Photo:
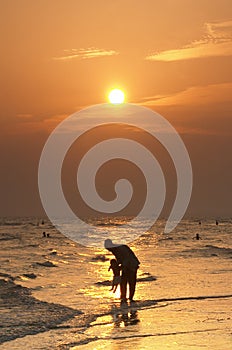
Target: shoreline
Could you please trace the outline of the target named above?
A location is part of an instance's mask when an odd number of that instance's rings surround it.
[[[60,324],[75,316],[83,314],[81,311],[77,310],[58,304],[41,301],[32,296],[30,289],[15,283],[11,280],[7,279],[0,279],[0,307],[1,313],[0,336],[0,344],[29,335],[33,335],[53,329]]]
[[[159,338],[189,335],[197,333],[212,332],[216,332],[218,328],[209,328],[190,330],[170,331],[139,334],[131,334],[132,327],[136,327],[140,321],[137,317],[138,315],[151,314],[158,312],[165,307],[177,307],[178,303],[182,301],[188,303],[192,301],[199,302],[209,302],[215,299],[227,299],[232,298],[232,294],[220,295],[215,295],[187,296],[171,298],[162,298],[151,300],[140,300],[122,306],[119,301],[110,303],[107,309],[102,313],[89,315],[82,312],[63,305],[41,301],[32,296],[30,289],[15,283],[11,280],[7,279],[0,279],[0,308],[2,312],[2,323],[0,327],[0,345],[14,340],[19,341],[24,337],[29,336],[35,336],[40,338],[44,332],[66,330],[71,333],[73,329],[78,329],[82,328],[91,333],[96,327],[104,328],[108,324],[111,328],[113,323],[115,328],[121,328],[120,323],[124,321],[124,327],[130,330],[129,334],[122,335],[107,335],[102,337],[95,334],[84,339],[80,339],[76,341],[71,341],[71,335],[69,341],[58,346],[60,350],[69,349],[79,347],[85,348],[90,342],[105,343],[126,339]],[[81,316],[77,320],[76,316]],[[11,317],[14,312],[14,318]]]

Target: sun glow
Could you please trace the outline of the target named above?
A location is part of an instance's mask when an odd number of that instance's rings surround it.
[[[111,90],[108,96],[108,98],[110,102],[110,103],[115,104],[120,104],[124,102],[125,96],[123,91],[119,89],[115,89]]]

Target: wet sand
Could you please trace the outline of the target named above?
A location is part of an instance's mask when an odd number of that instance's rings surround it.
[[[84,314],[71,308],[51,303],[42,302],[31,296],[31,291],[16,284],[12,281],[0,280],[1,312],[0,340],[2,349],[23,349],[24,344],[33,344],[33,349],[57,349],[62,350],[73,349],[110,349],[114,350],[125,349],[166,349],[183,350],[192,349],[197,350],[201,348],[231,350],[231,328],[232,320],[231,313],[228,307],[232,299],[232,295],[196,296],[172,298],[164,298],[156,300],[145,300],[132,303],[122,304],[118,300],[112,303],[100,314]],[[52,345],[51,339],[55,336],[60,341]]]

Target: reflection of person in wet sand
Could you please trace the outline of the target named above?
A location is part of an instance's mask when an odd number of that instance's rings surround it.
[[[120,270],[121,270],[120,266],[116,260],[117,259],[111,259],[110,264],[110,266],[108,270],[109,272],[112,269],[114,275],[112,283],[112,287],[111,290],[112,290],[114,294],[118,286],[121,281]]]
[[[126,301],[127,284],[129,284],[129,298],[132,302],[134,296],[136,284],[137,272],[140,263],[139,261],[131,249],[126,245],[113,244],[113,242],[109,239],[105,239],[105,248],[114,254],[119,265],[121,265],[122,273],[121,278],[120,289],[121,293],[120,297],[122,301]]]
[[[140,321],[138,318],[138,314],[137,310],[128,310],[128,311],[121,312],[123,311],[115,312],[113,315],[114,326],[116,327],[120,327],[120,324],[124,323],[124,326],[135,325],[139,323]]]

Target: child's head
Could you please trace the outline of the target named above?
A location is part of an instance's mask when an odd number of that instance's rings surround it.
[[[113,268],[114,267],[118,266],[118,264],[116,260],[117,259],[112,259],[110,260],[110,264]]]

